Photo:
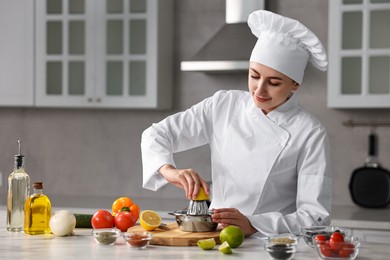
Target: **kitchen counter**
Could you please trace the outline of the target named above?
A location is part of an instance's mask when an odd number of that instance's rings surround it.
[[[364,208],[357,206],[333,206],[332,211],[332,225],[337,226],[341,226],[350,228],[365,229],[381,230],[390,231],[390,208]]]
[[[270,259],[263,247],[265,241],[255,238],[247,238],[239,248],[233,249],[234,253],[231,255],[224,255],[216,249],[208,251],[204,251],[197,247],[150,246],[143,250],[134,249],[126,245],[122,237],[118,239],[116,244],[112,246],[97,245],[91,235],[91,229],[75,229],[75,236],[61,237],[57,237],[53,235],[37,235],[33,236],[22,233],[7,232],[6,227],[6,211],[1,207],[0,212],[0,259],[31,259],[35,257],[42,259],[122,259],[209,259]],[[363,242],[361,248],[358,259],[387,259],[390,252],[389,246],[385,244]],[[303,240],[300,240],[295,258],[303,260],[317,258],[315,251],[306,245]],[[70,211],[80,213],[93,213],[96,209],[82,209],[78,208]],[[168,214],[160,212],[164,222],[174,222],[174,219]]]

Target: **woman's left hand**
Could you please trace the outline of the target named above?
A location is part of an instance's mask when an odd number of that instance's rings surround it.
[[[257,232],[257,231],[251,224],[247,217],[241,213],[238,209],[234,208],[221,208],[219,209],[213,209],[213,213],[211,217],[212,217],[213,222],[219,223],[222,227],[225,227],[230,225],[234,225],[240,227],[246,236],[249,236]]]

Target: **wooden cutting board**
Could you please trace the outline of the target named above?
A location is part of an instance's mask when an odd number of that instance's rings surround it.
[[[150,243],[152,245],[177,246],[196,246],[197,241],[201,239],[205,239],[214,238],[218,245],[220,244],[219,235],[220,231],[219,230],[212,232],[187,232],[181,231],[178,227],[177,223],[168,223],[166,227],[161,227],[151,232],[153,233],[153,237]],[[145,230],[140,226],[135,226],[130,229],[132,230],[141,231]]]

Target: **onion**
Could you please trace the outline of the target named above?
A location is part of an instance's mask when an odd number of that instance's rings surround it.
[[[51,232],[57,236],[63,236],[72,235],[76,225],[76,219],[73,213],[67,210],[60,210],[55,212],[54,213],[50,219],[49,225],[50,225]]]

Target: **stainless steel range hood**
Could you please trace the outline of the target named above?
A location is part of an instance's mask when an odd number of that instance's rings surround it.
[[[264,9],[264,0],[226,0],[226,24],[201,48],[199,52],[195,54],[193,58],[187,61],[181,61],[181,71],[226,72],[231,72],[248,71],[248,62],[252,49],[256,42],[256,37],[251,33],[247,23],[248,15],[255,10]]]

